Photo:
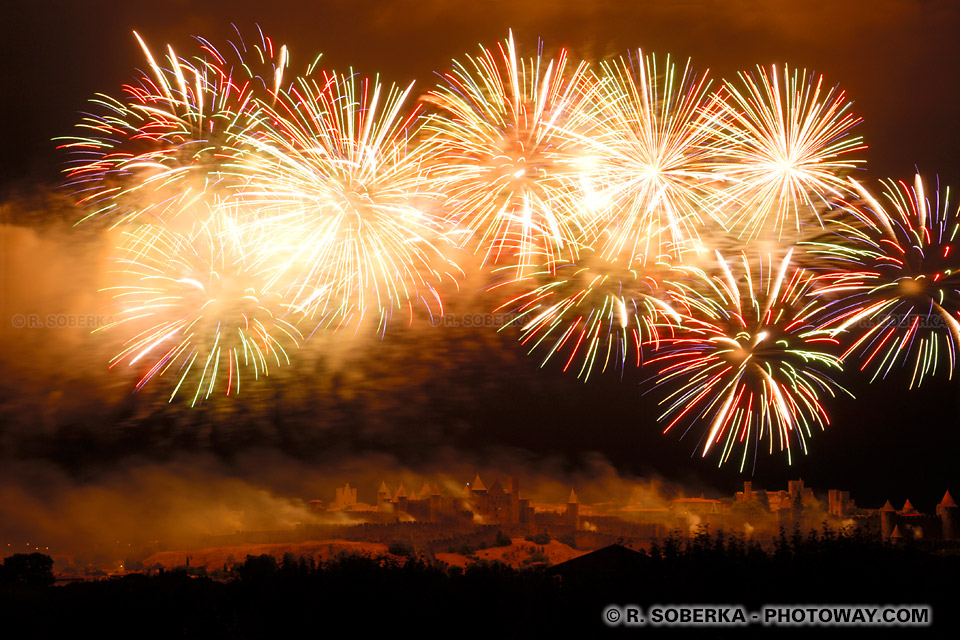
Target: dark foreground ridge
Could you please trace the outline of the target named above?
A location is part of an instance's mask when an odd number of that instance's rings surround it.
[[[342,556],[318,566],[311,558],[253,556],[215,573],[192,567],[54,586],[51,559],[41,554],[18,554],[4,559],[0,616],[6,631],[18,630],[14,637],[59,637],[94,629],[100,637],[279,638],[295,633],[317,638],[335,632],[364,638],[384,634],[418,637],[488,637],[492,638],[589,637],[655,635],[662,637],[757,637],[774,633],[797,637],[811,635],[943,637],[957,626],[955,579],[960,573],[960,549],[932,552],[907,543],[894,545],[855,533],[815,532],[806,535],[782,533],[770,553],[739,537],[703,534],[690,539],[666,538],[643,553],[616,544],[552,567],[541,564],[518,570],[499,563],[477,563],[462,569],[428,562],[423,558]],[[777,603],[805,605],[823,604],[930,605],[933,625],[925,628],[762,627],[662,628],[607,628],[601,617],[607,605],[741,605],[748,611]]]

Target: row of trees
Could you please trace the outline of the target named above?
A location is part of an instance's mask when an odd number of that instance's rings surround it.
[[[771,552],[739,536],[701,534],[692,538],[668,537],[644,552],[604,550],[555,567],[537,565],[516,569],[497,562],[477,562],[465,568],[438,566],[413,553],[405,559],[342,555],[326,563],[289,554],[278,560],[270,555],[250,556],[224,573],[226,579],[216,580],[195,568],[140,574],[50,588],[52,562],[46,555],[12,556],[4,561],[0,618],[13,628],[22,623],[37,637],[52,637],[109,620],[121,633],[146,629],[171,637],[277,637],[294,632],[342,629],[366,635],[407,627],[447,632],[496,633],[503,637],[605,632],[600,614],[608,604],[730,603],[752,608],[771,603],[823,603],[930,604],[936,630],[955,623],[954,590],[941,588],[960,576],[960,554],[932,553],[918,547],[885,545],[868,536],[827,531],[808,534],[782,532]]]

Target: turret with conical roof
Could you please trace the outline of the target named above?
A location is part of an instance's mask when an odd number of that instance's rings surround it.
[[[901,515],[915,515],[919,513],[916,509],[912,504],[909,499],[907,499],[901,511]]]
[[[393,498],[393,502],[395,503],[398,512],[407,512],[408,508],[408,495],[402,483],[401,482]]]
[[[956,540],[960,531],[960,509],[952,497],[949,491],[946,491],[942,500],[937,506],[936,511],[941,520],[942,535],[945,540]]]
[[[879,511],[880,518],[881,534],[882,539],[885,540],[889,539],[894,529],[896,524],[895,520],[896,516],[896,511],[888,499]]]
[[[472,492],[477,493],[481,492],[486,493],[487,490],[486,487],[480,478],[479,474],[477,474],[474,481],[470,486]]]
[[[898,525],[894,527],[894,528],[890,536],[890,541],[894,544],[898,544],[902,543],[903,536],[900,530]]]
[[[390,492],[385,482],[386,481],[382,481],[377,493],[377,503],[378,509],[383,510],[387,507],[384,505],[389,506],[390,498]]]
[[[419,492],[419,500],[426,500],[432,493],[431,487],[427,481],[425,481]]]

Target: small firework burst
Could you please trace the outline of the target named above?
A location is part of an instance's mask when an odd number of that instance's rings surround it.
[[[602,372],[612,365],[625,366],[628,362],[641,366],[644,343],[658,344],[663,333],[672,331],[680,321],[680,315],[674,310],[664,282],[679,273],[666,264],[636,265],[632,268],[614,264],[598,256],[583,255],[578,264],[559,267],[555,271],[532,275],[512,283],[530,289],[504,304],[501,309],[511,309],[518,314],[516,322],[522,323],[521,341],[532,352],[540,348],[545,350],[544,365],[556,356],[564,359],[564,372],[575,365],[578,377],[586,381],[597,367]]]
[[[812,249],[837,268],[823,277],[823,294],[837,298],[831,305],[831,327],[835,334],[848,340],[850,345],[842,358],[859,360],[861,370],[871,370],[873,379],[885,376],[895,369],[905,368],[911,372],[911,388],[945,368],[948,378],[953,376],[960,344],[960,261],[957,248],[960,210],[950,207],[948,189],[942,196],[936,191],[931,199],[925,191],[922,179],[918,174],[912,186],[899,182],[887,181],[880,201],[859,183],[852,182],[861,204],[848,207],[853,216],[847,221],[837,221],[833,226],[834,240],[818,244]]]

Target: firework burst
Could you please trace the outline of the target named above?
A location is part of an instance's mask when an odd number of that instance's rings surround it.
[[[699,235],[705,212],[709,216],[720,182],[710,170],[710,133],[706,107],[708,83],[705,76],[698,79],[687,64],[680,75],[668,57],[661,71],[657,66],[656,58],[638,51],[637,57],[601,65],[597,110],[602,116],[583,142],[591,155],[598,158],[584,203],[601,210],[591,228],[591,242],[599,255],[609,260],[625,260],[628,267],[647,262],[679,257]]]
[[[796,444],[805,452],[814,427],[830,423],[820,399],[825,394],[832,396],[839,387],[824,371],[840,370],[840,360],[831,353],[837,342],[818,326],[821,302],[811,294],[813,275],[791,266],[791,251],[777,264],[771,255],[754,266],[744,253],[741,274],[737,275],[719,255],[720,272],[711,276],[702,271],[691,270],[691,281],[681,282],[675,294],[691,312],[683,331],[663,341],[661,354],[651,359],[658,390],[667,390],[661,404],[667,407],[660,418],[667,432],[686,424],[686,433],[698,424],[707,426],[701,440],[703,458],[716,447],[720,448],[719,461],[723,465],[739,447],[741,471],[752,451],[755,458],[765,439],[769,452],[785,450],[789,462]]]
[[[137,390],[153,379],[168,375],[177,379],[169,399],[190,388],[192,406],[216,394],[234,395],[240,392],[242,378],[261,378],[272,369],[289,363],[289,352],[298,347],[302,337],[287,313],[286,305],[265,285],[275,277],[271,266],[247,247],[249,239],[244,237],[235,219],[222,212],[208,212],[190,233],[181,234],[159,225],[139,225],[127,231],[118,252],[117,284],[109,289],[117,306],[116,321],[103,329],[112,332],[123,330],[134,335],[126,341],[121,352],[112,359],[110,368],[123,364],[137,367],[143,372]]]
[[[775,65],[768,70],[760,67],[759,75],[739,74],[745,90],[741,90],[728,81],[713,101],[710,127],[715,137],[715,152],[722,160],[718,165],[719,174],[729,183],[724,191],[721,206],[728,214],[727,227],[742,236],[772,235],[780,238],[786,233],[800,232],[805,224],[820,224],[820,211],[833,207],[833,198],[845,195],[847,184],[844,174],[863,162],[850,156],[864,149],[861,138],[851,133],[860,120],[851,113],[844,91],[824,88],[822,76],[793,73],[784,65],[782,77]]]
[[[576,367],[578,376],[586,381],[598,365],[602,374],[611,365],[624,366],[629,360],[640,367],[643,357],[642,346],[646,343],[658,344],[662,333],[672,331],[680,321],[680,316],[672,307],[663,283],[677,273],[665,264],[651,264],[629,268],[586,254],[577,265],[564,265],[551,272],[534,274],[513,283],[522,286],[534,285],[531,291],[520,294],[500,307],[514,310],[517,314],[516,323],[522,323],[521,341],[532,352],[539,348],[546,350],[543,365],[557,355],[565,360],[563,371]]]
[[[424,185],[421,148],[409,141],[418,114],[402,110],[413,86],[403,89],[356,77],[324,73],[315,78],[300,78],[289,91],[280,91],[273,107],[262,107],[248,137],[252,153],[241,158],[247,176],[237,198],[260,211],[272,211],[274,232],[265,241],[284,266],[284,287],[293,305],[325,326],[340,326],[352,318],[361,319],[373,311],[382,327],[393,310],[406,308],[412,316],[414,305],[420,302],[443,311],[435,286],[447,275],[454,276],[458,267],[445,255],[449,248],[435,196]]]
[[[835,273],[824,275],[824,294],[839,297],[833,304],[831,325],[835,334],[849,337],[851,345],[842,358],[859,358],[862,370],[873,370],[872,379],[885,376],[895,368],[907,368],[911,373],[911,387],[946,366],[948,378],[953,375],[960,343],[960,262],[956,245],[960,220],[960,210],[950,208],[948,189],[942,199],[937,191],[931,199],[925,192],[922,178],[917,174],[913,186],[887,180],[881,202],[859,183],[851,182],[863,205],[848,207],[854,215],[849,222],[834,222],[835,241],[819,244],[813,250],[839,267]]]
[[[232,63],[205,40],[199,39],[204,55],[187,60],[178,56],[169,45],[165,56],[158,60],[138,34],[134,34],[146,58],[149,70],[137,83],[124,85],[121,98],[99,95],[92,100],[98,113],[86,116],[78,126],[83,134],[69,138],[61,147],[71,150],[76,158],[68,172],[68,182],[89,212],[88,217],[107,215],[115,225],[135,220],[168,223],[184,211],[195,211],[226,195],[233,171],[226,166],[242,144],[239,134],[248,127],[247,120],[256,109],[257,98],[268,98],[271,91],[278,89],[288,62],[287,47],[275,47],[270,39],[261,36],[262,45],[243,50],[252,60]],[[254,75],[254,68],[266,68],[265,77]],[[186,220],[184,230],[189,229],[193,220]]]
[[[477,57],[454,63],[452,71],[443,75],[444,82],[426,96],[425,101],[436,109],[425,126],[432,154],[431,177],[446,199],[450,220],[465,236],[463,244],[484,255],[485,263],[514,266],[519,274],[573,260],[588,220],[583,202],[585,176],[592,162],[578,136],[594,125],[592,93],[596,87],[585,62],[570,71],[567,52],[562,50],[556,59],[546,59],[541,52],[529,59],[520,58],[511,35],[494,50],[486,49]]]

